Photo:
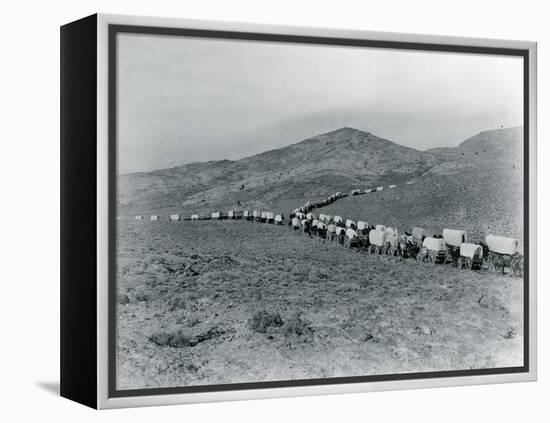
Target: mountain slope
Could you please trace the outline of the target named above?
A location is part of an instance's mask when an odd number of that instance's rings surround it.
[[[258,206],[280,204],[287,200],[304,200],[326,195],[339,190],[348,191],[357,184],[362,186],[381,181],[394,181],[423,173],[441,162],[433,153],[420,151],[399,145],[369,133],[350,128],[341,129],[313,137],[292,145],[234,161],[227,160],[188,164],[178,167],[150,172],[119,176],[118,202],[121,212],[168,209],[204,210],[215,207],[230,206],[240,203],[244,206]]]
[[[455,148],[435,148],[426,151],[439,158],[442,162],[439,166],[435,166],[430,172],[437,174],[454,173],[468,169],[489,169],[493,172],[505,173],[510,169],[523,170],[523,126],[517,127],[484,131],[464,141]]]
[[[490,233],[520,239],[520,252],[523,248],[524,231],[523,131],[521,127],[482,132],[466,140],[456,147],[429,150],[443,161],[415,179],[412,185],[400,184],[396,188],[370,195],[345,198],[323,209],[322,213],[337,214],[351,219],[397,227],[403,232],[415,226],[423,227],[430,234],[440,234],[444,228],[454,228],[466,230],[470,240],[479,241]]]

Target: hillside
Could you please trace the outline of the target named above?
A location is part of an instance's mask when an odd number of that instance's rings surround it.
[[[514,127],[501,129],[485,131],[467,139],[454,148],[435,148],[427,151],[440,159],[442,163],[430,170],[430,173],[439,174],[446,174],[460,172],[467,169],[471,170],[475,168],[480,170],[489,169],[493,172],[505,173],[510,169],[523,170],[523,127]]]
[[[431,233],[440,233],[444,227],[465,229],[472,239],[480,240],[490,233],[514,237],[523,240],[523,136],[522,128],[510,128],[483,132],[466,140],[455,148],[433,149],[429,151],[438,157],[442,162],[415,179],[412,185],[399,185],[394,189],[362,196],[343,199],[322,210],[329,214],[338,214],[355,220],[365,220],[370,223],[397,226],[401,231],[409,230],[414,226],[422,226]]]
[[[442,161],[433,154],[402,146],[369,133],[350,128],[344,128],[313,137],[292,145],[234,161],[227,160],[188,164],[174,168],[119,176],[118,203],[121,214],[137,212],[172,209],[177,210],[207,210],[217,207],[232,207],[239,202],[244,206],[257,207],[277,205],[284,208],[289,200],[300,204],[303,200],[327,195],[339,190],[348,191],[354,186],[365,185],[378,181],[398,181],[413,175],[420,175]]]

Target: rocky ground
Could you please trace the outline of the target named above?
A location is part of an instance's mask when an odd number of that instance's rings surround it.
[[[118,222],[117,301],[117,383],[119,389],[129,389],[380,374],[522,366],[523,324],[523,299],[522,280],[489,272],[460,270],[452,267],[353,252],[339,245],[308,238],[286,227],[240,222],[150,222],[125,219]]]

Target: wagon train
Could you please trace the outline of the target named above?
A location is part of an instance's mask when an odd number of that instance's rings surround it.
[[[508,269],[512,275],[522,275],[523,267],[523,257],[518,252],[518,239],[499,237],[492,235],[487,235],[485,243],[477,243],[469,242],[466,231],[455,229],[444,228],[441,235],[426,236],[426,231],[420,227],[413,227],[412,231],[400,234],[397,227],[379,224],[373,227],[363,220],[355,221],[336,215],[332,217],[325,214],[319,214],[318,220],[312,212],[299,215],[302,219],[293,218],[292,226],[311,236],[317,236],[324,240],[335,241],[349,248],[354,248],[374,254],[384,254],[406,258],[413,258],[434,264],[445,264],[449,263],[456,267],[474,270],[483,269],[485,264],[503,273]]]
[[[332,241],[357,250],[375,254],[384,254],[406,258],[414,258],[418,260],[435,264],[444,264],[449,263],[457,267],[473,270],[487,268],[505,274],[507,268],[511,275],[523,276],[523,257],[519,251],[519,243],[518,239],[492,235],[487,235],[484,242],[473,243],[468,240],[466,230],[444,228],[441,235],[428,236],[422,227],[413,227],[411,232],[400,233],[396,227],[379,224],[374,226],[362,220],[355,221],[336,215],[332,216],[324,213],[314,214],[312,210],[329,204],[348,195],[338,192],[319,201],[308,202],[289,213],[288,226],[310,237],[315,237],[323,241]],[[264,210],[238,210],[234,209],[227,212],[215,210],[205,216],[197,213],[191,215],[189,220],[241,220],[271,224],[282,226],[286,221],[283,214]],[[182,221],[180,214],[170,214],[169,221]],[[385,188],[381,187],[365,189],[364,193],[381,191]],[[154,221],[160,220],[160,215],[152,215],[149,220]],[[137,215],[134,220],[143,220],[145,216]],[[351,195],[358,195],[359,190],[352,190]],[[394,188],[395,184],[388,187]]]

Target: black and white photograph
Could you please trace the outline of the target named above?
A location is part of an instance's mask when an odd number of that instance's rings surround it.
[[[550,254],[550,197],[544,194],[550,180],[548,71],[550,31],[543,1],[463,0],[454,4],[434,0],[367,2],[358,0],[198,1],[95,0],[44,2],[31,0],[5,3],[2,30],[2,200],[2,399],[0,421],[113,422],[267,423],[308,422],[490,423],[546,422],[550,367],[544,364],[548,349],[550,269],[544,262]]]
[[[526,186],[525,57],[503,51],[466,51],[315,42],[182,34],[130,29],[113,33],[116,47],[114,82],[116,89],[114,147],[116,153],[114,259],[115,391],[235,385],[248,383],[377,380],[388,378],[518,372],[526,366],[526,277],[527,269]]]

